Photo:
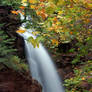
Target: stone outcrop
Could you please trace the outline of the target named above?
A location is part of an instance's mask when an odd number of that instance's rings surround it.
[[[39,83],[33,79],[31,78],[33,77],[26,77],[25,73],[24,75],[20,74],[19,73],[14,71],[10,69],[4,69],[0,71],[0,92],[42,92],[41,89],[42,89]]]

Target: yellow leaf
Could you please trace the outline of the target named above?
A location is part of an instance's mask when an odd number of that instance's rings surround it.
[[[25,6],[20,6],[19,8],[23,10],[25,9]]]
[[[30,5],[30,8],[35,9],[36,6],[34,5]]]
[[[29,0],[29,3],[33,3],[33,4],[38,2],[38,0]]]
[[[28,1],[28,2],[33,4],[38,3],[38,0],[26,0],[22,0],[22,3],[25,7],[27,5],[27,1]]]
[[[60,33],[60,30],[56,29],[55,28],[54,32],[59,33]]]
[[[34,38],[33,37],[29,37],[27,40],[28,42],[32,42],[31,43],[35,49],[36,46],[36,43]]]
[[[90,4],[91,3],[87,4],[88,8],[92,8],[92,3]]]
[[[39,49],[39,41],[36,39],[35,38],[36,45]]]
[[[56,9],[57,8],[55,4],[51,2],[47,3],[47,4],[45,9],[47,14],[53,14]]]
[[[36,11],[37,15],[40,15],[42,13],[40,11]]]
[[[60,16],[63,12],[62,11],[58,11],[58,13]]]
[[[92,2],[92,0],[82,0],[83,3],[86,3],[91,4]]]
[[[47,30],[51,31],[55,29],[54,27],[47,28],[49,29]]]
[[[36,38],[35,40],[33,37],[29,37],[27,40],[28,42],[32,42],[31,43],[35,49],[37,46],[39,49],[39,39]]]
[[[47,34],[43,34],[43,36],[47,36],[50,37],[52,35]]]
[[[36,35],[40,33],[41,32],[35,31],[31,33],[34,35]]]
[[[75,3],[77,3],[81,0],[74,0]]]
[[[22,0],[21,4],[22,3],[25,7],[27,4],[27,0]]]
[[[60,25],[61,23],[62,22],[58,21],[57,20],[56,25]]]
[[[65,0],[58,0],[57,5],[60,6],[64,4]]]

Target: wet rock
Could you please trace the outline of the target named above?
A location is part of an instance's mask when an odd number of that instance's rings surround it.
[[[22,37],[18,35],[17,34],[16,39],[14,43],[14,45],[17,50],[17,54],[20,58],[25,59],[25,45],[23,37]]]
[[[19,73],[14,71],[10,69],[8,69],[0,71],[0,92],[43,92],[40,90],[42,90],[41,86],[38,82],[33,79],[31,78],[33,77],[28,77],[28,76],[24,74],[24,75],[19,74]]]
[[[58,52],[62,52],[65,53],[69,52],[70,49],[74,47],[76,50],[77,48],[76,43],[78,42],[76,38],[73,39],[73,40],[63,43],[59,43],[58,48]]]

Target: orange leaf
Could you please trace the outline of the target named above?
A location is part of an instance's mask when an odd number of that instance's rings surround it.
[[[35,10],[38,10],[39,8],[40,7],[35,7]]]
[[[42,14],[40,15],[44,21],[46,19],[48,15],[44,13],[40,13]]]
[[[34,5],[30,5],[30,8],[35,9],[36,6]]]
[[[18,33],[23,33],[27,30],[18,29],[20,30],[15,31]]]
[[[25,8],[25,6],[20,6],[19,8],[24,10]]]
[[[85,80],[85,77],[82,77],[82,80]]]
[[[45,13],[45,9],[43,8],[41,11],[41,13]]]
[[[52,44],[54,44],[58,45],[59,44],[58,40],[54,39],[50,40],[52,41]]]
[[[38,16],[39,15],[42,13],[38,11],[36,12]]]
[[[91,34],[91,32],[88,32],[88,34]]]
[[[58,20],[56,16],[53,20],[55,22],[59,21]]]
[[[51,31],[54,30],[54,27],[50,27],[50,28],[47,29]]]
[[[11,11],[11,13],[18,15],[18,12],[16,11]]]
[[[21,13],[23,16],[25,13],[19,10],[18,13]]]
[[[42,3],[41,2],[40,7],[45,7],[45,5],[46,4]]]
[[[71,36],[73,33],[74,32],[70,32]]]

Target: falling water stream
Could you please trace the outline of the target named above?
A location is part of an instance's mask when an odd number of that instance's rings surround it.
[[[42,85],[43,91],[44,92],[65,92],[63,87],[62,84],[61,80],[56,70],[56,69],[55,65],[54,65],[52,60],[44,47],[40,42],[39,47],[39,48],[36,47],[35,49],[32,44],[28,42],[27,41],[26,39],[31,36],[34,38],[36,38],[35,36],[31,34],[32,30],[31,29],[27,29],[27,31],[25,33],[21,34],[20,35],[24,37],[25,42],[25,46],[26,50],[25,50],[27,58],[30,68],[31,74],[34,79],[38,80],[38,82]],[[25,27],[25,23],[24,25],[23,23],[21,27]]]

